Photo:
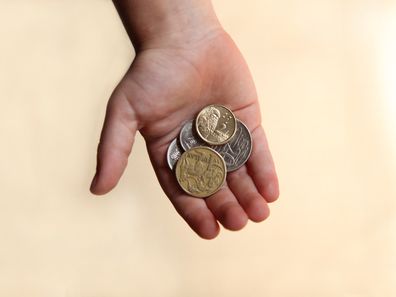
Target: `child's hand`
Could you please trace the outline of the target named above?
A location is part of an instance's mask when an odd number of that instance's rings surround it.
[[[105,194],[115,187],[125,169],[137,129],[143,135],[152,164],[162,188],[179,213],[199,236],[209,239],[215,237],[219,231],[218,221],[227,229],[238,230],[244,227],[248,219],[257,222],[264,220],[269,214],[267,203],[276,200],[278,196],[278,183],[274,166],[263,129],[260,124],[260,111],[254,84],[245,62],[234,43],[221,28],[213,28],[195,38],[188,38],[185,42],[179,38],[173,42],[150,42],[140,47],[130,69],[110,98],[98,152],[98,168],[90,190],[95,194]],[[179,187],[173,172],[169,169],[166,159],[167,148],[172,140],[177,137],[184,122],[194,118],[201,109],[210,104],[219,104],[229,107],[251,130],[253,141],[253,150],[250,158],[246,165],[227,176],[226,186],[206,200],[187,196]]]

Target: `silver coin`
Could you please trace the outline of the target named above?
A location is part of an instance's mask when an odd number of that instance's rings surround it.
[[[182,148],[186,151],[194,147],[201,146],[208,146],[198,135],[193,127],[194,127],[194,122],[195,121],[191,120],[187,122],[186,122],[182,128],[179,138]]]
[[[167,152],[167,161],[170,168],[172,170],[183,152],[183,150],[180,146],[177,139],[174,139],[169,146]]]
[[[244,165],[249,158],[251,154],[252,150],[252,138],[248,128],[247,129],[246,125],[239,120],[237,120],[237,127],[236,132],[232,139],[227,143],[223,145],[217,146],[210,146],[215,150],[222,156],[225,161],[227,168],[227,172],[235,171]]]

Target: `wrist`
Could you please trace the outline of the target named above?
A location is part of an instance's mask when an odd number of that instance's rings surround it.
[[[113,0],[128,33],[136,50],[138,51],[145,48],[167,46],[176,46],[184,44],[193,43],[202,39],[213,32],[222,30],[211,3],[209,0]]]

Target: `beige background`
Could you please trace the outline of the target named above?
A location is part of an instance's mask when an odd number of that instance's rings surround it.
[[[241,48],[252,70],[261,100],[264,123],[279,172],[282,193],[279,201],[271,206],[272,214],[266,223],[250,224],[243,231],[235,233],[225,231],[214,241],[202,241],[185,225],[162,193],[149,163],[141,136],[137,139],[128,168],[117,189],[104,198],[96,199],[87,191],[95,166],[95,153],[107,98],[133,58],[133,51],[111,2],[106,0],[64,1],[46,1],[0,0],[0,292],[0,296],[103,297],[145,296],[178,297],[226,296],[311,297],[394,297],[396,293],[396,0],[283,0],[215,0],[215,5],[222,22]]]

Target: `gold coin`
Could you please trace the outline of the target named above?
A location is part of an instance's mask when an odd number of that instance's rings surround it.
[[[195,126],[199,136],[205,141],[210,144],[215,145],[219,145],[227,143],[233,137],[236,132],[237,124],[236,119],[232,111],[225,107],[221,105],[209,105],[200,111],[197,117],[195,122]]]
[[[176,177],[179,184],[184,191],[189,195],[201,198],[207,197],[218,191],[225,182],[227,171],[225,162],[219,153],[208,147],[202,146],[198,146],[187,151],[182,154],[176,165]]]

